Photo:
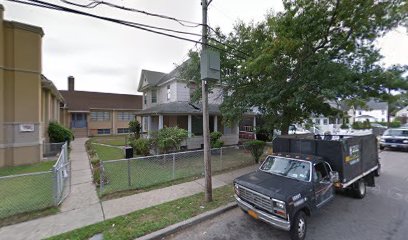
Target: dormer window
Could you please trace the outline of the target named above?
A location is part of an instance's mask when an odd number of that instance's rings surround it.
[[[144,80],[145,84],[147,82],[147,78],[145,76]]]

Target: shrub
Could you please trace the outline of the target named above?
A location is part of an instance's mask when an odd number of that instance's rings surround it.
[[[139,139],[131,141],[130,144],[130,146],[134,149],[136,154],[138,155],[142,155],[146,156],[150,154],[150,140],[148,139],[139,138]]]
[[[255,161],[255,163],[257,163],[259,162],[259,158],[262,156],[265,145],[265,142],[258,140],[251,140],[253,141],[246,142],[245,145],[246,149],[248,149],[253,157]]]
[[[390,122],[389,127],[392,128],[397,128],[401,127],[401,122],[396,120],[397,121]]]
[[[210,133],[210,144],[211,148],[221,148],[224,144],[224,142],[220,140],[220,139],[222,135],[222,133],[217,131],[213,131],[215,132]]]
[[[48,128],[48,135],[51,143],[58,143],[67,141],[69,144],[72,139],[73,141],[73,135],[72,131],[66,128],[60,124],[56,122],[50,122]]]
[[[172,150],[179,150],[182,142],[183,141],[188,138],[188,131],[184,129],[176,127],[167,127],[160,129],[155,135],[153,142],[162,152],[167,153]]]
[[[136,120],[133,120],[129,122],[129,131],[134,134],[133,135],[135,139],[139,139],[140,137],[141,127],[140,123]]]
[[[348,124],[342,123],[340,127],[342,129],[347,129],[350,127],[347,125]]]

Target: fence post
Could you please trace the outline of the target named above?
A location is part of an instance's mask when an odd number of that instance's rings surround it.
[[[58,171],[56,166],[53,166],[52,170],[53,176],[53,192],[54,206],[58,206],[58,176],[57,171]]]
[[[104,183],[104,169],[103,162],[101,159],[99,162],[99,166],[100,182],[100,195],[101,197],[103,193]]]
[[[172,169],[172,177],[174,181],[175,178],[175,155],[173,152],[173,156]]]
[[[220,150],[220,158],[221,166],[221,170],[223,170],[223,147],[221,147]]]
[[[128,172],[127,170],[128,176],[128,185],[130,188],[131,184],[131,171],[130,166],[131,168],[130,162],[130,158],[128,158],[127,161],[128,162],[127,166],[128,170],[127,168]]]
[[[69,158],[68,155],[68,144],[66,141],[63,146],[64,151],[64,155],[65,159],[64,158],[65,161],[63,162],[67,163]]]

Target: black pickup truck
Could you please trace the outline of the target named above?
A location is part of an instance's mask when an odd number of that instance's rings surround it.
[[[341,191],[347,189],[351,190],[355,197],[362,199],[366,193],[366,186],[375,186],[375,176],[379,176],[380,166],[377,147],[377,140],[374,135],[358,136],[331,136],[322,140],[319,136],[309,135],[290,135],[276,138],[273,144],[274,154],[267,157],[256,172],[250,173],[234,179],[235,198],[240,208],[254,218],[264,221],[280,229],[289,231],[293,240],[305,240],[307,227],[306,216],[310,216],[317,210],[321,208],[333,199],[337,190]]]

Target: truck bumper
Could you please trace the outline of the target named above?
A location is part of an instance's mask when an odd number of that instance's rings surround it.
[[[380,145],[382,147],[395,148],[408,149],[408,144],[396,143],[387,143],[381,142]]]
[[[259,219],[274,226],[274,227],[287,231],[289,231],[291,226],[290,225],[290,221],[285,220],[255,208],[251,205],[247,203],[240,198],[236,195],[235,196],[236,200],[240,208],[247,212],[250,210],[256,213]]]

